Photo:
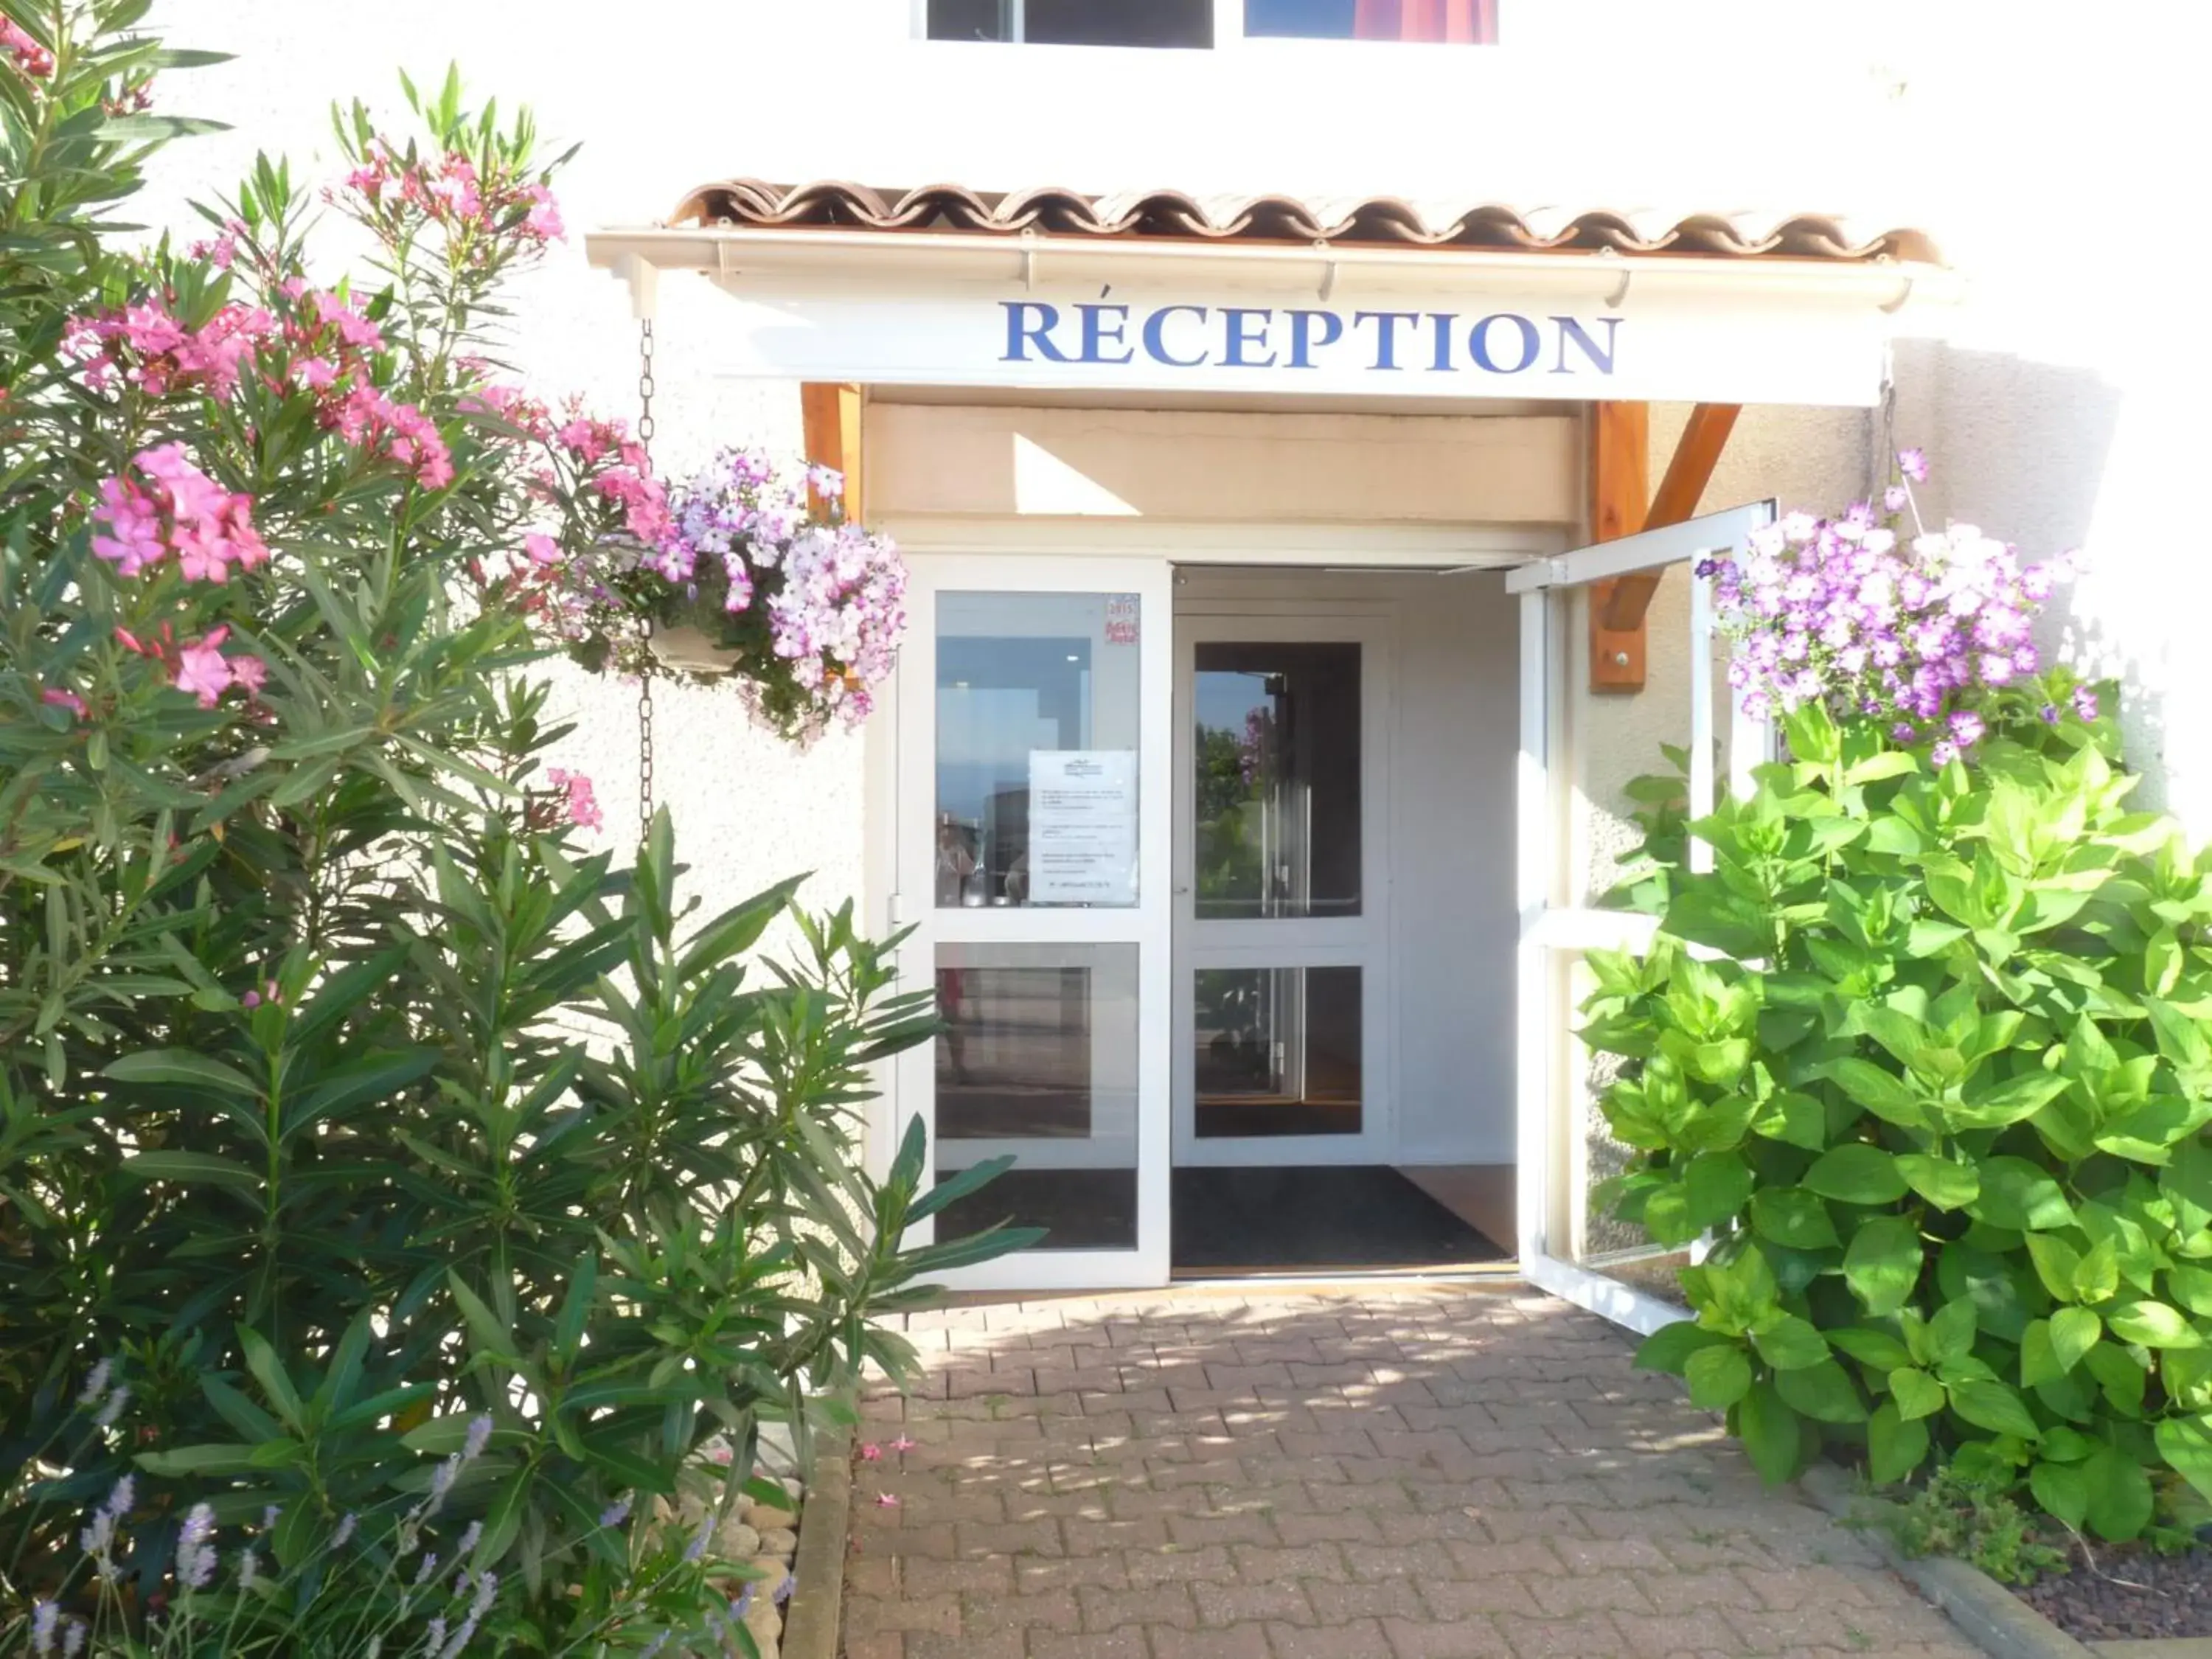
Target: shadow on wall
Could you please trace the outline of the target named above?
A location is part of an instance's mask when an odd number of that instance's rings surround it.
[[[2124,536],[2125,511],[2114,512],[2115,495],[2129,491],[2133,461],[2122,438],[2128,393],[2094,368],[2038,362],[2021,356],[1928,343],[1899,353],[1897,437],[1903,443],[1927,441],[1936,469],[1932,520],[1972,523],[2016,544],[2027,562],[2080,547],[2093,557],[2087,580],[2057,592],[2039,632],[2046,653],[2088,674],[2122,678],[2128,684],[2121,717],[2129,763],[2147,775],[2137,800],[2144,806],[2165,805],[2169,700],[2176,691],[2156,615],[2133,616],[2109,601],[2151,573],[2129,567],[2151,552]]]

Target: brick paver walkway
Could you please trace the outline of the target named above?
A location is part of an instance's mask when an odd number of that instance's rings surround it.
[[[908,1316],[929,1372],[910,1400],[880,1393],[866,1403],[866,1437],[884,1452],[860,1470],[846,1610],[846,1659],[1453,1659],[1458,1656],[1867,1655],[1973,1659],[1948,1622],[1881,1568],[1865,1543],[1790,1493],[1768,1493],[1711,1417],[1688,1406],[1674,1381],[1630,1370],[1631,1340],[1592,1316],[1528,1293],[1364,1289],[1355,1295],[1177,1293],[957,1308]],[[917,1444],[902,1455],[890,1448],[902,1431]]]

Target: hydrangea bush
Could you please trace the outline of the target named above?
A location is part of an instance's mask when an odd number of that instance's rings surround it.
[[[193,243],[125,246],[109,219],[155,146],[198,125],[161,113],[154,82],[204,60],[136,32],[143,0],[0,0],[0,1651],[361,1655],[743,1650],[730,1602],[773,1592],[679,1520],[688,1502],[726,1512],[744,1489],[699,1455],[714,1440],[747,1472],[764,1420],[803,1437],[863,1362],[901,1370],[911,1356],[868,1321],[933,1271],[1024,1243],[1012,1232],[902,1252],[908,1224],[993,1173],[986,1165],[928,1194],[915,1136],[878,1182],[848,1152],[872,1065],[934,1028],[929,996],[894,996],[885,955],[840,912],[796,913],[788,882],[713,916],[685,902],[665,814],[632,860],[592,842],[601,814],[531,671],[560,570],[665,520],[664,490],[621,423],[539,399],[497,366],[501,283],[558,240],[562,225],[529,122],[466,111],[457,77],[410,102],[417,136],[386,134],[358,105],[337,118],[349,173],[317,196],[264,157]],[[372,251],[354,272],[319,269],[308,235],[319,212],[352,221]],[[752,959],[780,917],[798,943],[770,972]]]
[[[1625,1062],[1599,1103],[1613,1133],[1637,1152],[1608,1200],[1662,1246],[1711,1236],[1711,1255],[1680,1275],[1693,1317],[1648,1340],[1638,1362],[1682,1374],[1697,1403],[1723,1412],[1765,1475],[1784,1480],[1826,1445],[1893,1483],[1946,1462],[1969,1480],[2019,1490],[2058,1522],[2117,1540],[2212,1516],[2212,854],[2192,854],[2171,821],[2129,809],[2114,729],[2094,688],[2036,659],[2029,625],[2059,572],[1956,526],[1900,544],[1863,507],[1829,521],[1795,516],[1741,556],[1705,568],[1737,636],[1734,683],[1779,713],[1787,759],[1757,769],[1755,789],[1692,825],[1656,811],[1632,894],[1662,915],[1647,956],[1594,951],[1585,1042]],[[1710,872],[1688,868],[1689,837],[1712,848]]]
[[[905,569],[890,540],[846,518],[842,476],[823,466],[779,468],[759,451],[727,449],[647,511],[632,515],[626,536],[610,538],[580,556],[541,560],[547,594],[542,613],[586,665],[649,672],[654,665],[653,632],[693,629],[723,658],[756,719],[786,738],[809,742],[837,721],[857,726],[872,709],[875,688],[890,673],[904,624]]]

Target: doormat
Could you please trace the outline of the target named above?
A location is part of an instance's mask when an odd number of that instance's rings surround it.
[[[1443,1266],[1505,1260],[1508,1253],[1392,1168],[1382,1166],[1311,1166],[1273,1168],[1197,1167],[1173,1170],[1171,1258],[1174,1270],[1255,1270]]]

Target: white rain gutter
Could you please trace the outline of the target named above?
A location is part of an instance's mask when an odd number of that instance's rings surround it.
[[[1402,289],[1436,293],[1493,290],[1594,299],[1612,309],[1646,285],[1673,295],[1763,296],[1875,308],[1893,316],[1909,307],[1958,303],[1965,287],[1957,272],[1936,265],[1881,259],[1863,262],[1760,256],[1530,252],[1510,250],[1259,243],[1237,240],[1128,240],[924,232],[645,227],[605,228],[586,235],[588,261],[629,283],[635,315],[653,315],[655,280],[661,270],[701,271],[732,291],[789,290],[797,283],[817,293],[896,288],[910,293],[1006,284],[1070,284],[1187,278],[1195,268],[1220,286],[1331,298]]]

